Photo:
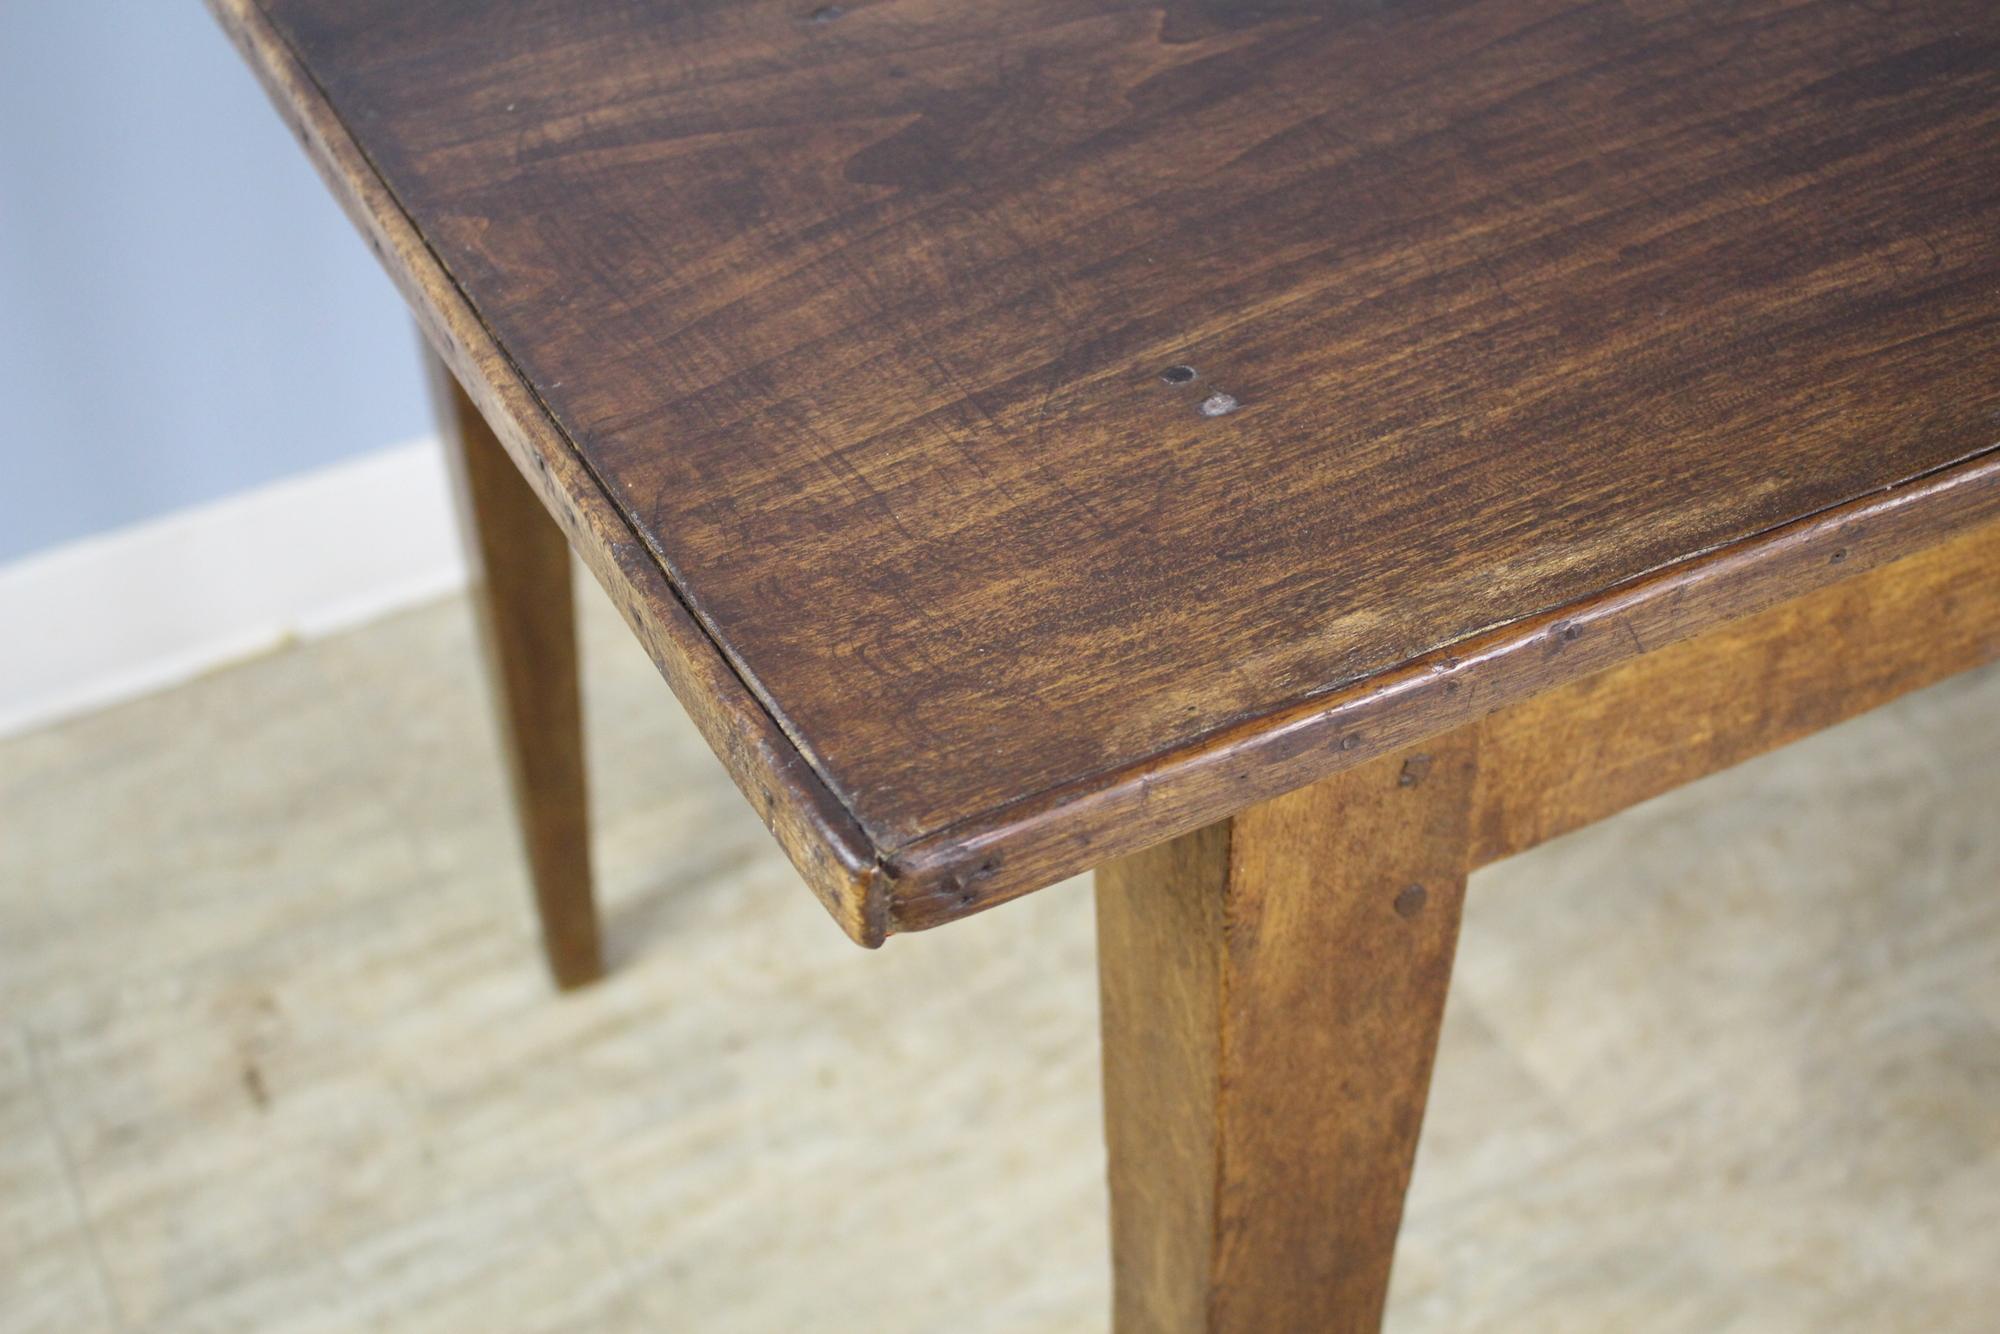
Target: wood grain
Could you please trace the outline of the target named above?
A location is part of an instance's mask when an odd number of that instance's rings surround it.
[[[1115,1327],[1123,1334],[1374,1330],[1379,1324],[1445,1000],[1466,875],[1477,734],[1469,730],[1434,748],[1420,773],[1388,756],[1103,869],[1098,880],[1099,941],[1113,1228]]]
[[[895,931],[933,927],[1220,819],[1244,807],[1383,754],[1394,753],[1548,691],[1843,581],[1953,537],[2000,522],[2000,456],[1988,456],[1734,546],[1675,565],[1580,604],[1513,623],[1272,717],[1247,721],[1190,747],[993,813],[898,853],[891,863]],[[1945,637],[1990,635],[1993,625],[1972,619],[1947,631],[1909,624],[1907,634]],[[1849,650],[1845,640],[1821,638],[1814,650],[1832,656]],[[1982,603],[1963,599],[1955,608],[1969,618],[1978,616]]]
[[[1498,712],[1480,724],[1480,781],[1475,803],[1474,866],[1508,856],[1975,667],[2000,659],[2000,524],[1992,524],[1885,568],[1833,585]]]
[[[425,364],[446,449],[467,557],[471,598],[479,628],[503,754],[529,871],[548,966],[557,985],[568,990],[595,980],[603,973],[598,919],[593,896],[585,754],[569,544],[446,367],[429,355]]]
[[[428,342],[452,372],[661,671],[662,676],[811,889],[846,932],[864,946],[882,943],[887,915],[882,873],[872,845],[688,612],[662,570],[503,350],[370,164],[363,150],[253,0],[206,0],[408,302]]]
[[[1979,0],[1886,7],[1813,0],[1657,1],[1637,11],[1574,0],[1433,0],[1407,5],[1032,0],[1000,7],[892,0],[832,7],[607,0],[216,0],[468,385],[613,592],[810,882],[858,939],[949,920],[1470,719],[1472,713],[1612,665],[1622,649],[1547,650],[1546,627],[1626,626],[1632,588],[1677,601],[1648,614],[1689,634],[1832,576],[1793,568],[1804,527],[1919,501],[1956,512],[1902,513],[1869,537],[1885,559],[1995,510],[1987,452],[2000,434],[1996,290],[2000,141],[2000,11]]]

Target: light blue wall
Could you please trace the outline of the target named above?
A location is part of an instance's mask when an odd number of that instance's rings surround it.
[[[0,561],[413,438],[430,430],[411,325],[396,294],[199,0],[0,0]]]

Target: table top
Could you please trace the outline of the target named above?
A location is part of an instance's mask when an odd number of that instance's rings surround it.
[[[609,553],[599,565],[680,693],[815,886],[859,938],[935,923],[1066,875],[1714,620],[1922,543],[1989,503],[2000,401],[2000,10],[1988,0],[1653,0],[1611,5],[1563,0],[1155,0],[856,0],[842,5],[686,0],[212,0],[558,516]]]

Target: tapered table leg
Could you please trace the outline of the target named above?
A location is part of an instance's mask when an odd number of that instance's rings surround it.
[[[1099,871],[1097,890],[1117,1329],[1120,1334],[1327,1334],[1378,1329],[1444,1006],[1465,882],[1475,743],[1469,730],[1412,755],[1370,763]]]
[[[565,990],[592,981],[602,974],[598,921],[593,898],[578,667],[568,543],[448,369],[427,351],[433,393],[452,471],[471,576],[471,589],[550,971]]]

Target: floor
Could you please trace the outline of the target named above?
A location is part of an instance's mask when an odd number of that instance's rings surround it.
[[[599,597],[590,597],[585,630],[603,884],[617,973],[586,995],[552,997],[539,969],[462,605],[453,600],[92,717],[0,744],[0,1331],[1101,1331],[1108,1306],[1090,894],[1081,881],[871,955],[847,944],[786,866]],[[2000,1289],[2000,673],[1959,680],[1483,873],[1476,879],[1394,1286],[1396,1331],[1988,1331]]]

